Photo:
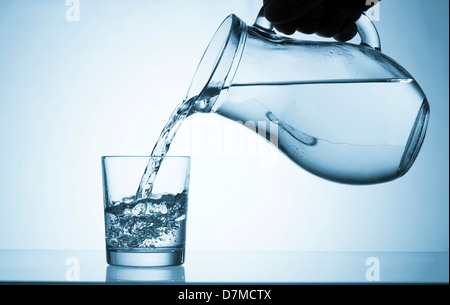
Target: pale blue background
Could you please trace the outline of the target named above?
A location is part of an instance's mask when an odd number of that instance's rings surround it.
[[[81,0],[80,22],[68,22],[65,18],[67,7],[64,0],[27,1],[0,0],[0,195],[0,249],[104,249],[100,155],[149,154],[160,131],[171,112],[184,96],[201,55],[216,28],[228,14],[235,13],[248,23],[253,22],[262,1],[169,0],[165,1]],[[188,223],[187,250],[386,251],[448,251],[449,235],[449,86],[448,0],[385,0],[381,5],[381,21],[376,23],[382,39],[384,52],[401,63],[418,80],[428,97],[432,113],[428,135],[416,163],[404,178],[386,184],[362,187],[335,184],[313,176],[298,167],[238,125],[212,115],[195,116],[186,121],[169,154],[193,155]],[[251,146],[239,151],[236,145],[238,139],[247,139]]]

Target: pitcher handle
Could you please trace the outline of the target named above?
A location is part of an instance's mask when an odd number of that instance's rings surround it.
[[[361,16],[356,23],[358,33],[361,38],[361,44],[369,46],[381,52],[381,41],[377,30],[374,24],[370,18],[363,12]],[[267,20],[264,15],[264,5],[259,12],[255,22],[253,26],[266,31],[273,31],[273,27],[272,23]]]
[[[363,44],[371,47],[379,51],[381,51],[381,42],[379,34],[374,24],[370,18],[364,13],[363,13],[356,23],[358,31],[358,33],[361,38],[361,44]]]

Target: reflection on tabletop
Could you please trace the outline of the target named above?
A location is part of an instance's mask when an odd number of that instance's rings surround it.
[[[157,267],[150,267],[146,268],[140,267],[129,267],[113,266],[109,265],[111,266],[107,266],[106,273],[106,282],[128,282],[173,283],[181,283],[185,282],[185,271],[183,266]]]

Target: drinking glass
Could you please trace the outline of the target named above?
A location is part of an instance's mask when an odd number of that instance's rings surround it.
[[[105,156],[101,158],[102,164],[106,248],[107,261],[109,265],[142,267],[151,266],[170,266],[183,264],[185,255],[186,220],[189,184],[190,166],[190,157],[184,157],[114,156]],[[136,198],[136,193],[142,176],[148,163],[157,161],[160,165],[151,193],[147,198]]]

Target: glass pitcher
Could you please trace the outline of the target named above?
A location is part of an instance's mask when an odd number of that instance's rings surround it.
[[[429,115],[429,105],[424,93],[411,75],[396,62],[382,53],[378,32],[369,18],[363,14],[357,23],[361,44],[302,41],[276,35],[272,26],[264,17],[261,11],[254,25],[249,27],[235,15],[228,16],[217,30],[203,56],[188,91],[187,99],[195,99],[194,112],[214,113],[235,121],[252,122],[261,130],[257,131],[294,162],[311,173],[332,181],[349,184],[372,184],[390,181],[402,176],[410,169],[418,154],[425,136]]]

